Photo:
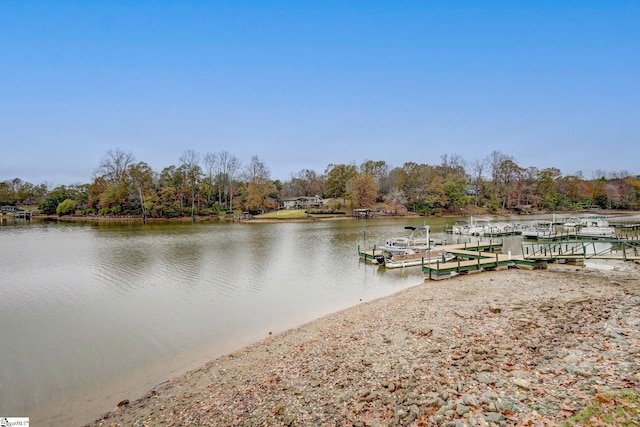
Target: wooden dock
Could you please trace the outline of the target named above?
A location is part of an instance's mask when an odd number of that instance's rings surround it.
[[[610,248],[600,251],[596,251],[596,241],[585,241],[581,240],[567,241],[550,241],[546,242],[534,241],[522,243],[522,255],[502,254],[502,241],[490,241],[444,245],[444,249],[455,256],[454,260],[445,262],[423,263],[421,267],[426,277],[430,280],[438,280],[452,278],[460,275],[477,273],[487,271],[505,270],[509,268],[538,269],[546,269],[548,263],[555,262],[582,264],[587,260],[615,260],[640,262],[640,245],[637,239],[615,239]],[[379,250],[363,251],[359,250],[360,259],[376,265],[375,256],[383,253]]]
[[[547,242],[551,241],[556,242],[576,240],[594,241],[617,242],[623,240],[640,244],[640,237],[635,234],[626,234],[618,233],[614,236],[581,235],[573,231],[571,232],[557,232],[547,236],[543,236],[527,240],[534,241],[538,241]]]
[[[14,214],[15,219],[20,219],[31,220],[32,218],[32,211],[16,211]]]
[[[546,269],[548,263],[557,262],[583,265],[588,260],[611,260],[640,262],[640,246],[636,240],[617,239],[609,248],[600,251],[596,250],[595,241],[535,242],[523,243],[522,255],[508,255],[494,252],[497,248],[492,247],[492,252],[488,252],[484,249],[462,248],[458,245],[446,246],[447,250],[455,255],[456,259],[450,262],[425,265],[422,268],[427,278],[431,280],[437,280],[455,277],[459,275],[476,273],[486,271],[504,270],[513,267],[528,269]],[[483,243],[477,246],[482,247]]]
[[[546,261],[552,262],[559,261],[572,261],[597,259],[606,260],[640,261],[640,247],[637,241],[618,240],[611,242],[611,247],[598,251],[595,245],[596,242],[576,241],[537,243],[522,244],[523,259]]]
[[[490,241],[488,242],[479,242],[450,245],[445,246],[446,250],[455,255],[455,260],[444,263],[437,262],[436,264],[423,265],[422,269],[427,279],[434,280],[438,280],[451,278],[460,275],[478,273],[484,271],[488,271],[505,270],[511,267],[518,267],[530,269],[546,267],[546,263],[535,259],[527,260],[521,255],[502,254],[502,241]]]
[[[457,257],[463,257],[466,252],[466,256],[474,258],[485,258],[478,253],[492,253],[496,251],[501,251],[503,243],[502,240],[492,240],[485,242],[471,242],[456,244],[437,246],[444,248],[446,252],[451,253]],[[375,256],[383,255],[383,252],[375,248],[368,250],[362,250],[359,246],[358,249],[359,258],[367,263],[376,264]]]
[[[359,258],[364,261],[368,263],[374,264],[378,264],[378,263],[375,258],[375,256],[379,255],[383,255],[383,252],[374,248],[375,249],[369,250],[361,250],[359,246],[358,249]]]

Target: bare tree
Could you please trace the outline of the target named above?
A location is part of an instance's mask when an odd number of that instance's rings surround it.
[[[253,155],[248,166],[247,167],[244,172],[244,179],[247,183],[261,181],[270,180],[270,170],[266,165],[257,155]]]
[[[216,166],[218,163],[218,154],[207,152],[203,159],[205,179],[206,181],[206,186],[208,201],[210,204],[213,191]]]
[[[96,177],[102,177],[107,183],[111,185],[119,183],[125,179],[127,170],[131,164],[135,163],[135,158],[131,152],[125,152],[118,148],[107,151],[95,172]]]
[[[360,167],[360,172],[369,174],[373,176],[379,191],[379,198],[381,199],[383,195],[389,191],[389,182],[388,178],[389,174],[389,166],[384,160],[378,161],[366,160]]]
[[[202,171],[199,165],[200,157],[196,151],[189,149],[190,150],[185,150],[179,160],[180,164],[179,169],[184,177],[184,182],[191,198],[191,215],[193,219],[195,212],[195,204],[198,193],[199,184],[202,175]]]
[[[148,191],[153,185],[153,172],[149,165],[144,162],[139,162],[139,163],[130,165],[127,173],[138,198],[141,208],[143,216],[143,221],[146,220],[147,212],[146,212],[144,195],[146,190]]]
[[[466,174],[467,161],[459,154],[455,154],[449,155],[445,154],[441,156],[441,169],[445,176],[452,174],[457,174],[464,177]]]
[[[482,187],[483,173],[485,168],[487,164],[487,160],[486,159],[482,160],[475,160],[472,165],[473,175],[474,189],[473,193],[474,197],[474,204],[477,208],[478,204],[478,197]]]
[[[494,150],[488,157],[486,160],[490,170],[491,178],[495,185],[499,180],[500,170],[503,163],[508,160],[514,160],[509,156],[504,154],[500,151]]]
[[[604,178],[608,175],[606,171],[601,169],[596,169],[592,174],[592,179],[595,180],[599,179]]]
[[[291,174],[291,179],[286,183],[287,191],[291,194],[297,196],[307,196],[324,194],[324,187],[321,176],[320,178],[315,171],[308,169],[303,169],[294,174]]]
[[[246,195],[245,208],[252,210],[257,210],[267,208],[274,208],[278,204],[269,196],[275,192],[275,187],[270,178],[270,170],[262,160],[255,154],[244,172],[244,178],[246,182]]]
[[[223,151],[215,154],[217,162],[216,161],[215,171],[218,188],[219,201],[223,205],[223,194],[225,197],[225,202],[228,202],[228,207],[231,208],[232,202],[232,198],[231,189],[233,182],[236,178],[241,166],[241,164],[237,157],[231,154],[227,151]]]

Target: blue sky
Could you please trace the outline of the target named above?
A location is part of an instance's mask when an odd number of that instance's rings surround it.
[[[384,160],[393,168],[409,161],[439,165],[442,155],[460,155],[471,164],[496,150],[513,157],[521,167],[558,167],[565,176],[580,171],[589,179],[596,170],[640,172],[640,1],[358,1],[5,1],[0,2],[0,180],[18,178],[37,184],[44,182],[54,185],[90,182],[94,171],[107,150],[120,148],[157,170],[179,163],[180,154],[189,149],[200,153],[228,151],[245,163],[255,154],[270,168],[273,178],[284,180],[304,168],[322,173],[328,164]]]

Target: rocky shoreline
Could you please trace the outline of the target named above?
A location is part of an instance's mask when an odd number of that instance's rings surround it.
[[[155,388],[139,400],[123,403],[89,426],[263,426],[325,426],[440,425],[445,426],[534,425],[557,425],[607,392],[640,390],[640,265],[615,261],[610,270],[551,264],[547,270],[529,271],[514,269],[470,275],[421,285],[378,300],[367,302],[256,343]]]

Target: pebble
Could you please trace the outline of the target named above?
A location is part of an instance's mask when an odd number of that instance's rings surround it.
[[[600,393],[640,388],[640,266],[625,264],[607,272],[551,264],[548,270],[512,270],[459,277],[446,281],[428,282],[389,297],[363,304],[281,334],[275,334],[235,354],[223,357],[155,389],[153,393],[103,416],[89,426],[132,426],[140,419],[153,426],[170,420],[171,425],[342,425],[365,426],[404,425],[467,426],[506,425],[559,425],[571,412],[562,408],[580,409]]]

